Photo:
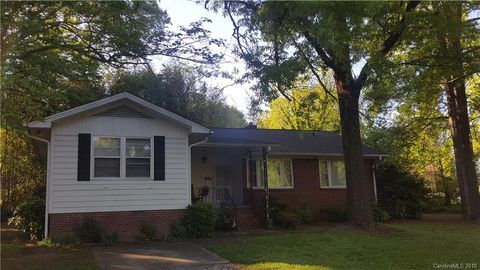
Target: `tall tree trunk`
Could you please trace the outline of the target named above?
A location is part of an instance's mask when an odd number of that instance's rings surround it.
[[[470,127],[468,115],[468,109],[465,88],[465,84],[464,80],[458,80],[453,83],[445,83],[445,92],[446,90],[450,126],[454,149],[456,170],[456,174],[458,179],[463,213],[464,220],[478,220],[480,217],[480,198],[474,161],[473,160],[473,153],[470,135]]]
[[[475,165],[473,159],[473,153],[470,132],[470,126],[468,114],[468,107],[465,89],[465,72],[463,68],[463,56],[461,40],[462,36],[462,2],[444,2],[443,8],[446,25],[444,25],[445,32],[442,38],[443,51],[450,63],[444,75],[444,88],[447,99],[450,129],[453,142],[455,158],[456,174],[458,179],[464,219],[471,220],[476,220],[480,219],[480,198]]]
[[[335,79],[339,102],[343,149],[344,154],[347,188],[348,220],[354,225],[366,229],[370,229],[375,225],[370,208],[370,200],[365,168],[360,130],[359,111],[359,100],[360,90],[353,82],[348,79],[348,75],[335,73]]]

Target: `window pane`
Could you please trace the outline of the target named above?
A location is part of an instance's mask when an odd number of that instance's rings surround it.
[[[127,158],[126,161],[126,177],[150,177],[150,159],[144,158]]]
[[[97,156],[120,156],[120,139],[118,138],[96,137],[94,139],[94,155]]]
[[[281,172],[282,172],[281,179],[281,183],[282,187],[292,187],[293,185],[292,181],[291,166],[291,161],[289,160],[285,160],[281,163],[282,167]]]
[[[332,161],[331,164],[331,169],[332,185],[335,186],[345,186],[346,184],[345,170],[345,166],[343,161]]]
[[[327,161],[320,161],[319,166],[320,164],[320,182],[321,186],[329,186],[328,173],[328,165]]]
[[[94,176],[97,177],[119,177],[120,175],[120,159],[118,158],[95,158],[94,163],[95,168],[94,169]]]
[[[270,188],[276,188],[281,187],[281,181],[280,162],[277,160],[270,160],[269,159],[267,168],[268,170],[268,183]]]
[[[150,144],[150,139],[126,139],[126,156],[129,157],[150,157],[150,149],[151,151]]]
[[[258,160],[256,161],[257,163],[257,187],[265,188],[264,177],[264,171],[263,160]]]

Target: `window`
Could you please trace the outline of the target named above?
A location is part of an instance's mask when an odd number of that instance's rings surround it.
[[[319,160],[320,180],[320,186],[326,188],[346,188],[345,166],[343,161],[331,161]]]
[[[121,157],[120,142],[120,138],[94,137],[94,177],[120,177],[120,163]]]
[[[93,144],[93,167],[94,169],[93,176],[99,178],[117,178],[121,177],[142,178],[151,178],[151,164],[152,160],[151,155],[151,139],[147,138],[132,138],[98,137],[94,137]]]
[[[280,159],[270,159],[267,164],[267,168],[269,188],[293,188],[292,164],[292,160]],[[263,160],[249,160],[249,187],[258,188],[264,188],[265,184],[264,183],[263,164]]]
[[[150,139],[132,139],[126,138],[126,177],[150,177],[150,155],[151,157]]]

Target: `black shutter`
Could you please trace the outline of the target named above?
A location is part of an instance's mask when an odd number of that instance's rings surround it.
[[[165,137],[163,136],[155,136],[154,139],[154,180],[158,180],[163,181],[165,180]]]
[[[91,134],[81,133],[78,136],[78,149],[77,172],[77,181],[90,181],[90,165],[91,143]]]

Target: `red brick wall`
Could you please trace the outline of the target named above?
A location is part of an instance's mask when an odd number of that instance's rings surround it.
[[[321,188],[319,178],[319,163],[317,158],[303,158],[301,159],[292,159],[293,165],[294,189],[270,189],[270,195],[277,198],[284,203],[290,208],[296,208],[305,205],[311,208],[326,208],[331,207],[345,209],[347,204],[346,189]],[[263,215],[258,209],[263,207],[261,202],[265,195],[264,190],[247,190],[253,194],[252,206],[255,208],[255,215]],[[370,186],[369,188],[371,197],[374,198],[373,172],[372,169],[373,160],[365,160],[365,166],[367,174],[367,178]]]
[[[49,214],[49,237],[56,237],[68,235],[72,235],[74,231],[79,225],[84,216],[93,218],[99,222],[104,227],[107,232],[114,232],[118,233],[119,241],[135,241],[139,233],[139,227],[144,222],[150,222],[156,225],[158,235],[160,236],[165,234],[169,231],[171,223],[180,219],[183,217],[183,212],[182,208],[177,210],[157,210],[135,211],[103,212],[77,213],[65,213]]]

